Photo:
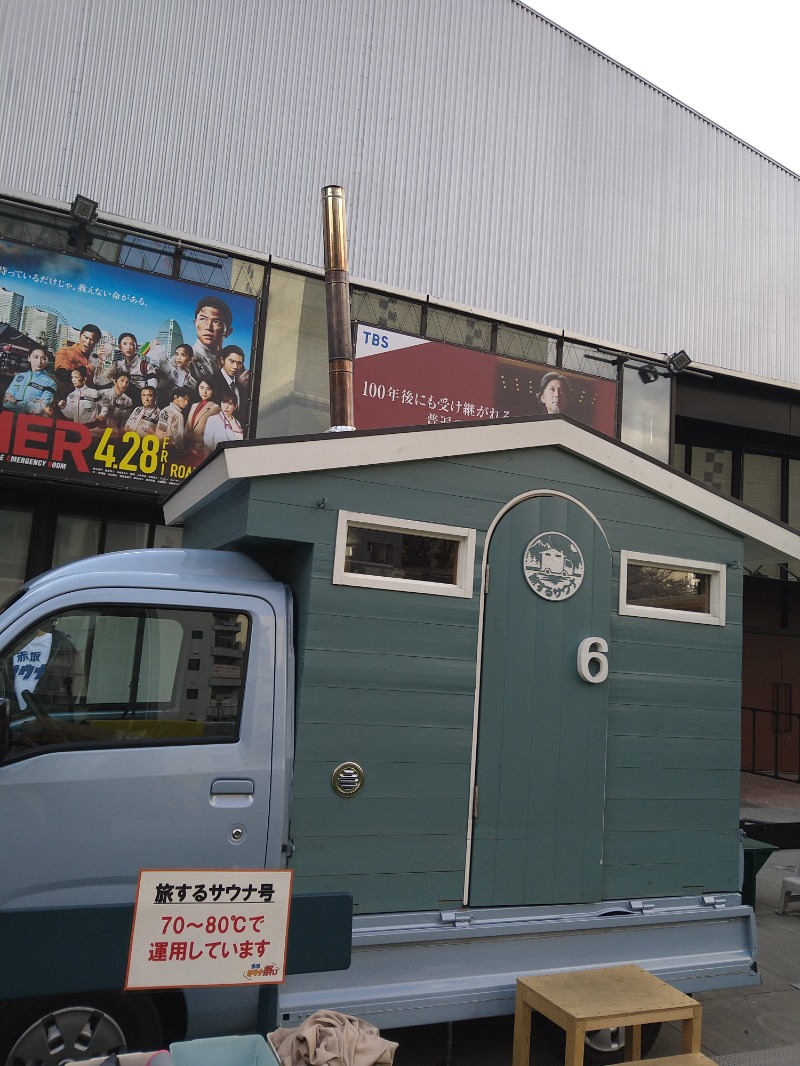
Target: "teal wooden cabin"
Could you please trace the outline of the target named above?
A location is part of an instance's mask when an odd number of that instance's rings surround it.
[[[797,556],[800,539],[792,532],[658,463],[562,419],[234,445],[220,450],[166,505],[169,519],[185,521],[185,545],[244,550],[292,589],[296,603],[296,740],[290,837],[296,891],[349,891],[358,914],[494,907],[547,907],[740,891],[738,822],[742,587],[743,567]],[[363,786],[349,796],[336,793],[331,774],[344,763],[363,770]]]

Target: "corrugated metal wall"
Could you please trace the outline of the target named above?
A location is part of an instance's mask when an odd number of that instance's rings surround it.
[[[694,360],[799,383],[800,269],[800,180],[512,0],[0,0],[0,73],[6,117],[0,129],[0,187],[69,202],[78,191],[99,201],[101,211],[302,262],[322,265],[319,193],[324,184],[342,183],[348,195],[351,269],[355,276],[493,312],[655,351],[687,349]]]

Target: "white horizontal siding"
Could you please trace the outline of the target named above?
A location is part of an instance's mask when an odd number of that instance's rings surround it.
[[[59,0],[0,0],[0,68],[6,119],[0,130],[0,187],[69,202],[78,191],[97,200],[104,212],[313,265],[322,264],[320,189],[341,182],[347,193],[352,274],[441,299],[653,351],[687,350],[696,361],[799,383],[800,297],[799,179],[513,0]]]

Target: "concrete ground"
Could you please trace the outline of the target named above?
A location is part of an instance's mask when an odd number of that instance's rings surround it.
[[[800,859],[800,850],[776,850],[756,878],[756,918],[758,934],[758,963],[763,982],[760,986],[696,994],[703,1006],[702,1051],[723,1066],[800,1066],[800,903],[791,906],[786,916],[777,913],[782,878],[793,873]],[[450,1033],[446,1024],[384,1031],[382,1035],[399,1042],[394,1066],[510,1066],[512,1055],[513,1017],[456,1023]],[[800,784],[742,774],[742,817],[749,820],[800,824]],[[663,1025],[649,1058],[680,1054],[680,1023]],[[530,1057],[532,1066],[558,1066],[564,1060],[540,1043]]]

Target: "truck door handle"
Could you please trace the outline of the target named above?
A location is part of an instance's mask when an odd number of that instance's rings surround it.
[[[244,807],[252,805],[254,798],[255,786],[253,781],[248,779],[218,779],[212,782],[210,793],[210,802],[213,807]]]

